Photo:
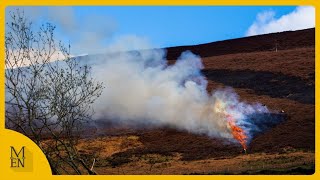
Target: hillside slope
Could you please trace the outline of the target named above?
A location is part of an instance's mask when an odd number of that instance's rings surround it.
[[[201,56],[205,66],[203,73],[209,81],[208,90],[210,92],[215,89],[228,86],[233,87],[240,96],[241,100],[253,103],[258,102],[265,104],[270,109],[276,111],[284,111],[287,117],[286,120],[274,128],[256,137],[251,144],[249,148],[253,151],[281,151],[281,149],[286,147],[301,148],[310,150],[314,150],[315,144],[315,41],[315,28],[303,30],[275,33],[242,38],[192,46],[176,47],[168,48],[168,59],[174,58],[176,54],[185,50],[189,50]],[[274,49],[276,39],[278,50]]]
[[[284,148],[294,148],[314,151],[315,145],[315,51],[314,47],[315,33],[314,28],[304,30],[276,33],[230,40],[216,42],[200,45],[167,48],[168,54],[168,59],[175,57],[175,53],[179,54],[181,51],[189,50],[201,56],[204,64],[203,74],[205,75],[208,81],[208,93],[222,87],[233,87],[239,95],[241,100],[247,102],[254,103],[258,102],[266,105],[273,112],[284,112],[285,120],[273,128],[256,136],[249,146],[249,151],[280,152]],[[179,152],[184,151],[187,159],[198,159],[215,156],[237,154],[240,150],[229,144],[225,145],[219,140],[215,140],[206,136],[191,134],[187,132],[181,132],[176,130],[163,128],[154,130],[146,129],[130,130],[124,131],[122,126],[120,133],[139,133],[146,146],[146,151],[159,151],[163,153],[175,151]],[[278,40],[278,52],[271,48],[274,42],[275,36]],[[112,125],[110,130],[102,130],[105,132],[119,134]],[[168,62],[173,64],[175,59]],[[158,139],[160,135],[162,140]]]
[[[134,127],[117,124],[112,124],[102,121],[97,125],[101,127],[98,131],[101,137],[87,140],[80,144],[83,153],[100,150],[102,154],[97,164],[97,171],[101,174],[221,174],[229,173],[234,174],[312,174],[314,170],[315,128],[315,33],[314,29],[303,30],[269,34],[216,42],[200,45],[167,48],[169,63],[173,64],[182,51],[189,50],[201,56],[204,64],[202,72],[206,77],[208,81],[207,89],[209,93],[219,88],[229,86],[234,88],[242,101],[253,103],[259,102],[267,106],[274,114],[281,114],[282,121],[276,124],[270,129],[259,134],[254,137],[248,148],[248,154],[242,154],[240,145],[226,142],[220,139],[213,138],[203,135],[199,135],[166,127]],[[271,114],[265,118],[278,118]],[[277,52],[274,47],[277,42]],[[89,146],[84,142],[91,142]]]

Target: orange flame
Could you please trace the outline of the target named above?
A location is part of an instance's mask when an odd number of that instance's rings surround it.
[[[248,149],[247,148],[247,137],[243,129],[235,124],[235,120],[234,119],[231,115],[227,115],[228,121],[228,123],[231,129],[233,137],[242,145],[244,150]]]
[[[236,125],[235,120],[232,116],[233,115],[228,114],[224,107],[222,102],[221,101],[217,101],[214,109],[215,111],[223,114],[226,115],[228,123],[231,129],[231,132],[234,138],[235,139],[240,143],[245,151],[246,151],[247,147],[247,137],[244,130],[240,127]],[[233,108],[232,106],[231,108]]]

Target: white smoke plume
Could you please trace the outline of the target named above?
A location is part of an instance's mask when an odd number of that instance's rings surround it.
[[[214,137],[222,137],[234,141],[230,125],[227,116],[231,115],[238,126],[244,128],[249,141],[252,135],[250,134],[251,128],[257,128],[247,119],[251,114],[268,113],[267,107],[257,104],[252,105],[240,102],[237,94],[230,88],[213,91],[211,95],[207,93],[207,80],[201,73],[203,65],[199,56],[195,55],[189,51],[183,52],[174,65],[168,65],[165,57],[166,53],[165,50],[158,49],[156,50],[150,50],[132,51],[125,53],[114,53],[110,55],[87,56],[81,58],[81,62],[89,62],[93,67],[94,77],[103,82],[106,87],[102,95],[96,102],[94,106],[95,114],[95,119],[106,120],[112,119],[123,123],[157,125],[164,125],[198,134],[204,134]],[[117,43],[118,50],[121,51],[121,46]],[[128,50],[125,42],[123,46],[125,50]]]
[[[153,46],[143,38],[132,35],[125,35],[127,36],[117,37],[113,43],[106,47],[104,46],[106,53],[101,55],[82,56],[77,58],[81,63],[92,65],[93,74],[94,78],[103,83],[106,87],[103,92],[101,97],[94,103],[95,119],[141,125],[160,126],[170,126],[177,129],[184,130],[197,134],[204,134],[213,137],[221,137],[234,141],[234,135],[232,131],[232,123],[243,129],[246,136],[246,142],[250,141],[252,137],[252,132],[256,132],[260,130],[252,119],[257,114],[269,113],[268,108],[259,104],[248,104],[244,102],[240,102],[237,94],[230,88],[216,90],[209,94],[207,91],[207,80],[201,73],[203,65],[200,57],[188,51],[184,52],[173,65],[169,65],[165,57],[167,53],[162,49],[157,49],[151,50]],[[91,28],[88,34],[80,39],[78,44],[74,47],[82,49],[100,49],[101,37],[106,32],[112,32],[114,29],[100,24],[96,26],[85,26]],[[68,24],[69,19],[64,19],[59,16],[55,16],[54,21],[59,21],[66,31],[72,31],[75,25]],[[64,11],[72,13],[72,9],[67,8],[57,10],[51,9],[50,13]],[[109,31],[104,29],[112,29]],[[96,52],[90,50],[91,53]]]

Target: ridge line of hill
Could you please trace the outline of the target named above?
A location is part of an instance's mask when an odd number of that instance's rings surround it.
[[[261,51],[270,51],[291,49],[295,48],[308,47],[315,47],[315,28],[308,29],[293,31],[289,31],[274,33],[252,36],[213,42],[203,44],[182,46],[178,46],[165,48],[167,51],[167,60],[176,60],[180,55],[184,51],[189,50],[194,53],[202,57],[218,56],[220,55],[241,53],[245,53]]]

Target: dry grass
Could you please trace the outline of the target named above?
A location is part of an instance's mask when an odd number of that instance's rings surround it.
[[[305,152],[289,147],[282,149],[282,153],[263,153],[243,154],[239,153],[236,157],[214,158],[210,158],[201,160],[183,161],[181,153],[172,153],[171,155],[151,154],[145,154],[138,156],[132,153],[128,160],[112,166],[108,161],[110,157],[118,152],[122,152],[144,145],[134,136],[117,136],[115,137],[106,137],[102,139],[91,139],[89,144],[84,139],[79,148],[84,152],[90,151],[101,145],[102,141],[106,142],[105,147],[98,158],[99,161],[94,169],[100,174],[237,174],[254,172],[264,170],[270,170],[274,169],[281,170],[286,170],[294,167],[298,167],[308,165],[314,165],[314,152]],[[130,142],[131,146],[124,147],[121,144],[134,137],[134,142]],[[123,161],[123,159],[115,159],[113,160]],[[82,145],[86,143],[86,147]]]
[[[315,51],[314,47],[310,47],[306,48],[301,48],[293,49],[278,51],[279,52],[271,51],[260,52],[244,53],[215,56],[202,58],[206,69],[217,69],[240,70],[252,70],[257,72],[260,71],[264,71],[276,73],[281,73],[285,75],[300,77],[306,80],[313,79],[315,72]]]
[[[109,157],[114,154],[116,153],[123,152],[129,149],[136,148],[142,146],[142,144],[139,140],[139,136],[134,136],[130,135],[132,136],[125,136],[103,137],[99,137],[92,139],[93,138],[87,139],[82,139],[78,145],[77,146],[77,147],[82,154],[96,154],[100,158],[104,158]]]

